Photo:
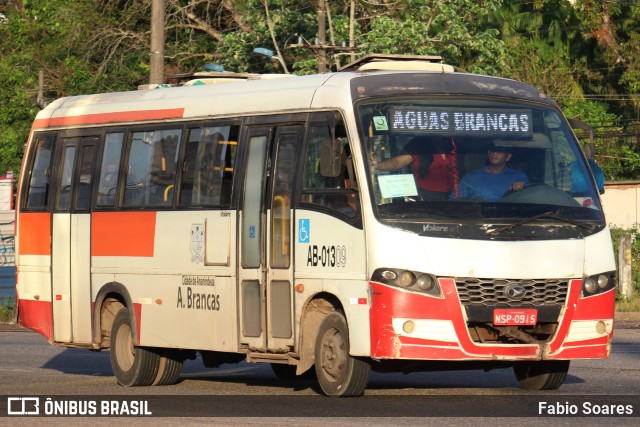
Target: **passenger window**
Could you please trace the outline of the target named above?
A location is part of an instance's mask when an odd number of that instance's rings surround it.
[[[239,131],[239,126],[213,126],[209,127],[190,129],[183,173],[180,202],[181,206],[230,206]]]
[[[354,218],[359,210],[359,203],[353,171],[346,132],[340,116],[336,113],[322,113],[314,115],[308,132],[301,204],[315,206],[325,210],[331,210],[348,218]]]
[[[58,186],[56,201],[56,209],[62,211],[67,211],[69,208],[71,195],[73,174],[75,165],[76,148],[75,144],[64,148],[62,162],[62,169],[59,188]]]
[[[101,165],[98,188],[98,192],[96,204],[104,207],[109,206],[113,207],[115,204],[118,182],[118,178],[120,170],[120,161],[124,138],[124,133],[108,133],[105,139],[105,147]]]
[[[128,207],[168,207],[172,206],[175,182],[177,161],[181,134],[181,129],[172,129],[170,130],[160,130],[137,132],[133,132],[128,159],[128,167],[125,186],[123,206]]]
[[[92,184],[92,180],[95,162],[96,145],[82,145],[80,152],[80,173],[75,204],[76,211],[85,211],[89,210],[91,200]]]
[[[25,208],[35,210],[45,210],[48,206],[48,201],[51,182],[51,165],[54,142],[53,136],[39,136],[35,142],[36,150],[31,170],[26,199]]]

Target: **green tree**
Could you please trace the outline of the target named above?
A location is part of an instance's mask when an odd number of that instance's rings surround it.
[[[327,42],[332,45],[355,44],[357,56],[369,53],[390,53],[442,55],[446,62],[466,71],[512,77],[532,84],[551,96],[570,114],[575,113],[592,120],[612,114],[621,123],[628,118],[638,118],[640,81],[640,10],[636,2],[604,2],[597,0],[536,0],[525,2],[514,0],[404,0],[385,1],[325,0],[327,7]],[[131,89],[148,81],[150,35],[150,0],[0,0],[0,69],[2,105],[0,120],[2,131],[0,169],[17,169],[23,146],[36,111],[35,98],[38,71],[45,71],[45,97],[50,99],[70,95]],[[317,52],[312,48],[318,35],[317,0],[166,0],[165,70],[168,75],[202,70],[207,62],[221,63],[229,71],[254,72],[283,72],[278,61],[270,61],[253,54],[253,48],[264,47],[279,51],[289,70],[299,74],[309,74],[317,71]],[[329,50],[328,63],[333,70],[354,58],[347,52]],[[635,144],[624,142],[625,155],[638,151]],[[615,176],[631,176],[634,168],[625,165],[625,172]],[[606,155],[616,156],[623,150],[614,150]],[[300,40],[305,47],[292,47]],[[352,20],[350,14],[352,5],[356,10]]]

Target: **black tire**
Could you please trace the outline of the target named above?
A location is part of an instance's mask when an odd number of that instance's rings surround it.
[[[563,383],[567,375],[569,369],[570,361],[566,360],[559,360],[556,361],[517,362],[513,367],[515,375],[523,388],[529,390],[554,390],[559,388]]]
[[[171,385],[175,384],[178,380],[182,369],[184,358],[179,351],[164,350],[160,353],[159,360],[159,365],[158,372],[155,379],[152,384],[158,386]]]
[[[160,362],[160,358],[158,354],[146,348],[134,346],[131,324],[128,309],[125,306],[118,311],[115,317],[112,329],[110,341],[110,358],[113,371],[119,384],[126,387],[151,385],[155,380],[157,376]]]
[[[315,368],[318,382],[322,390],[327,396],[336,397],[359,396],[363,394],[368,382],[371,366],[367,361],[353,357],[349,353],[350,349],[347,323],[343,315],[338,312],[333,312],[324,318],[320,326],[315,346]]]

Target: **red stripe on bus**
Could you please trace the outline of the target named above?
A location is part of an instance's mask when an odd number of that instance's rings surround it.
[[[141,317],[142,305],[139,303],[133,303],[133,306],[136,324],[137,337],[136,337],[138,345],[142,345],[141,340],[140,342],[141,336]]]
[[[33,129],[40,129],[49,127],[75,125],[96,124],[102,124],[118,122],[126,122],[150,120],[157,120],[175,118],[182,118],[184,115],[184,108],[177,108],[173,109],[147,110],[102,113],[40,119],[36,119],[33,125]]]
[[[51,255],[51,250],[50,240],[51,232],[51,222],[50,213],[21,213],[19,217],[19,251],[20,255]]]
[[[584,298],[580,298],[577,302],[575,309],[575,317],[571,320],[605,320],[614,318],[615,306],[615,289],[611,289],[611,290],[597,295]]]
[[[20,325],[37,332],[45,337],[50,341],[52,341],[52,303],[48,301],[43,301],[19,299],[18,304],[19,321]]]
[[[121,256],[144,257],[154,257],[156,218],[156,212],[93,212],[92,217],[92,231],[91,244],[92,256]]]

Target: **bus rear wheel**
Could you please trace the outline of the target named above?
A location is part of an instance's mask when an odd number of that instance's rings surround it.
[[[326,395],[334,397],[359,396],[363,394],[368,382],[371,366],[367,361],[352,357],[350,353],[348,328],[344,316],[338,312],[333,312],[324,319],[320,326],[315,347],[315,368],[319,385]]]
[[[178,381],[182,368],[184,357],[179,351],[169,350],[162,350],[159,357],[159,366],[157,375],[152,384],[161,386],[166,385],[173,385]]]
[[[110,344],[110,358],[113,371],[119,384],[126,387],[137,386],[147,386],[152,384],[157,379],[160,362],[160,356],[156,353],[146,348],[134,346],[130,317],[127,308],[124,307],[119,310],[114,319],[111,335]]]
[[[553,361],[519,362],[513,365],[514,372],[523,389],[532,390],[554,390],[559,388],[563,383],[567,375],[569,369],[570,361],[566,360],[555,360]]]

